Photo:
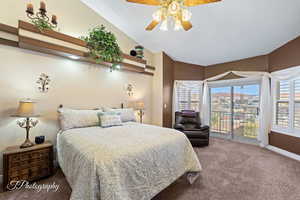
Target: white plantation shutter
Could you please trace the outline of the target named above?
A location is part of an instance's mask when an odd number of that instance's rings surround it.
[[[274,122],[272,125],[272,130],[275,131],[298,137],[300,136],[300,66],[290,68],[274,72],[271,73],[272,81],[272,96],[274,100]]]
[[[177,89],[177,91],[178,107],[179,110],[193,110],[199,112],[200,110],[202,94],[202,86],[199,84],[191,84],[194,82],[186,81],[186,83],[184,84],[178,84]],[[189,86],[188,83],[189,82],[191,83]]]
[[[294,127],[298,129],[300,129],[300,79],[298,79],[294,81]]]
[[[189,108],[189,101],[190,91],[189,89],[185,87],[180,87],[180,85],[177,89],[178,106],[179,110],[188,110]]]
[[[199,112],[200,110],[201,103],[202,97],[202,81],[175,81],[174,88],[175,93],[174,94],[176,98],[174,99],[176,106],[175,104],[176,109],[174,109],[175,113],[176,111],[187,110],[193,110]]]
[[[300,128],[300,79],[294,78],[296,79],[288,80],[280,80],[276,82],[276,89],[277,93],[276,98],[276,124],[274,124],[278,127],[294,133],[298,133],[298,132]]]
[[[172,117],[173,125],[175,121],[175,112],[183,110],[191,110],[200,111],[200,108],[202,104],[202,96],[203,82],[201,81],[181,81],[176,80],[174,81],[173,96],[173,103],[172,107],[173,111]]]
[[[283,80],[285,81],[279,81],[277,85],[278,89],[276,107],[276,125],[280,126],[281,127],[288,128],[289,126],[289,107],[290,87],[290,83],[291,82]]]

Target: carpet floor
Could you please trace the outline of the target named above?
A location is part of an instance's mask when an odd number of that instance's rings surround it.
[[[203,167],[203,171],[200,177],[193,185],[189,185],[183,177],[179,179],[155,197],[153,200],[300,200],[300,162],[285,157],[253,145],[244,144],[215,138],[212,138],[210,146],[203,148],[194,148]],[[38,183],[50,184],[54,182],[60,186],[58,192],[48,192],[44,191],[38,192],[31,190],[24,189],[17,191],[0,193],[0,200],[65,200],[69,199],[71,190],[61,170],[57,170],[55,175]]]

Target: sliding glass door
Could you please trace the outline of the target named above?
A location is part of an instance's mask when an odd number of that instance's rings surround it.
[[[260,93],[260,88],[259,84],[253,84],[249,85],[236,85],[225,87],[214,87],[210,88],[211,104],[211,116],[210,124],[212,133],[216,133],[228,138],[237,139],[256,139],[258,132],[258,124]]]
[[[211,121],[210,123],[211,127],[211,132],[214,132],[219,133],[225,136],[231,136],[232,116],[232,104],[231,87],[220,87],[218,88],[212,88],[210,89],[211,99],[211,115],[210,113]]]

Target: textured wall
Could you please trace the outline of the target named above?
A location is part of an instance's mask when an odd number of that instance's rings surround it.
[[[213,65],[205,67],[205,79],[230,71],[268,71],[268,56],[257,56],[259,57],[254,57],[240,60],[221,64]]]
[[[174,80],[203,80],[204,78],[204,72],[205,68],[201,66],[182,62],[175,61],[174,64]]]
[[[298,137],[290,136],[285,134],[274,132],[272,131],[269,135],[269,141],[270,145],[274,146],[287,151],[300,155],[300,138]]]
[[[284,69],[291,67],[298,66],[300,65],[300,37],[297,38],[291,41],[269,54],[269,66],[270,72],[271,72]]]

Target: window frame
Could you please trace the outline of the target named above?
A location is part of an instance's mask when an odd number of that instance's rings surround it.
[[[273,119],[271,131],[277,132],[288,135],[296,137],[300,137],[300,134],[296,134],[300,132],[300,129],[295,127],[295,106],[296,102],[300,103],[299,99],[297,102],[295,99],[295,81],[299,79],[297,78],[298,79],[286,80],[272,80],[272,84],[274,88],[273,91],[274,91],[273,98],[274,102],[273,105]],[[288,127],[283,127],[277,124],[277,118],[278,112],[277,114],[278,108],[278,103],[288,103],[289,109],[289,113],[288,118],[289,116],[288,123]],[[289,85],[289,96],[288,100],[281,100],[277,97],[280,95],[280,81],[288,81]]]
[[[197,101],[193,101],[192,98],[192,87],[190,88],[186,87],[186,88],[188,91],[188,96],[187,101],[185,100],[180,100],[179,94],[180,96],[179,88],[181,87],[185,87],[183,86],[177,86],[177,94],[174,95],[177,95],[178,100],[177,101],[179,105],[178,106],[179,108],[181,104],[187,104],[188,109],[192,109],[191,106],[193,103],[197,103],[199,104],[198,108],[199,109],[195,111],[198,112],[202,111],[201,110],[202,100],[203,93],[202,88],[202,86],[198,86],[200,87],[196,89],[199,89],[199,100]],[[195,82],[199,82],[199,84],[202,84],[202,82],[198,81],[179,81],[184,83]]]

